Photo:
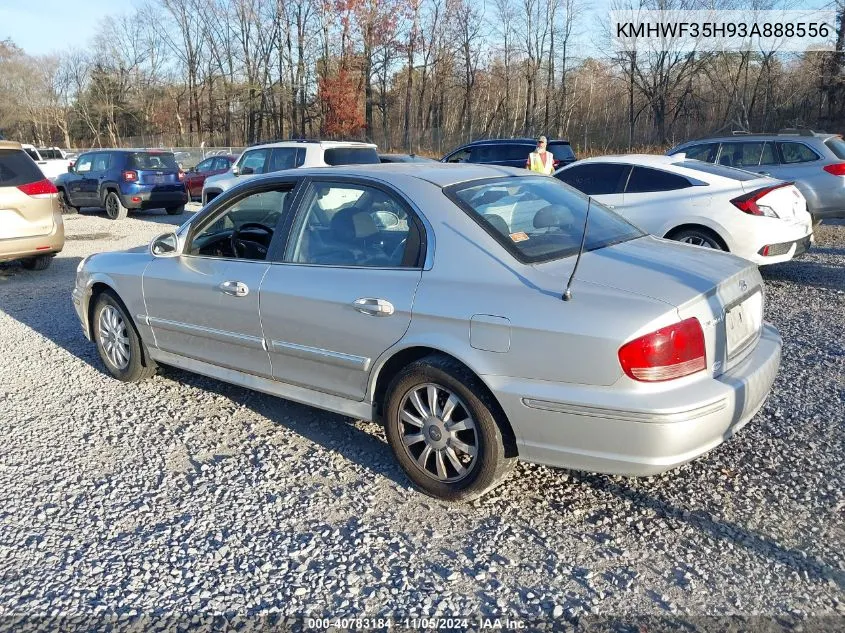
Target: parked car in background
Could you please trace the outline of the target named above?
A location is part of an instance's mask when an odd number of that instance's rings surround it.
[[[586,159],[557,171],[557,178],[594,198],[651,234],[699,246],[728,251],[761,265],[786,261],[808,250],[812,239],[812,218],[807,212],[805,198],[793,184],[742,170],[676,156],[622,155]]]
[[[8,141],[0,141],[0,261],[20,260],[24,268],[32,270],[43,270],[49,266],[53,258],[64,247],[64,227],[56,187],[43,173],[19,143]]]
[[[207,178],[202,191],[202,203],[205,205],[223,192],[253,176],[295,168],[355,164],[376,164],[380,163],[376,145],[367,143],[343,141],[290,140],[255,145],[245,149],[234,165],[225,173]]]
[[[294,170],[258,177],[215,199],[175,233],[162,234],[145,252],[99,253],[86,258],[79,267],[72,298],[85,335],[94,342],[105,367],[116,379],[131,383],[151,376],[160,362],[360,419],[383,421],[394,456],[412,481],[428,494],[455,501],[476,498],[502,481],[518,459],[574,469],[629,475],[650,475],[681,465],[714,448],[743,427],[761,407],[778,372],[782,342],[775,328],[763,322],[763,282],[755,265],[741,258],[653,238],[597,203],[590,208],[590,229],[579,260],[588,199],[556,179],[502,167],[407,164]],[[578,260],[569,301],[561,297]],[[509,197],[508,219],[494,200]]]
[[[237,155],[223,155],[217,156],[207,157],[194,167],[185,172],[185,185],[191,199],[201,199],[203,187],[207,178],[216,175],[226,173],[230,169],[237,159]]]
[[[188,197],[184,182],[185,176],[171,152],[137,149],[99,149],[81,154],[72,168],[56,180],[60,202],[65,212],[75,211],[82,207],[96,207],[104,209],[110,219],[124,219],[130,210],[164,208],[169,215],[183,214]]]
[[[530,153],[536,149],[537,143],[536,139],[526,138],[517,138],[513,139],[490,139],[478,140],[460,147],[441,159],[444,163],[472,163],[525,168]],[[560,139],[547,141],[547,150],[554,155],[554,167],[558,168],[574,162],[576,158],[569,141]]]
[[[72,165],[74,161],[64,151],[59,148],[37,148],[31,145],[23,144],[22,146],[24,150],[36,163],[42,172],[49,180],[54,181],[59,176],[67,172],[68,167]]]
[[[379,154],[380,163],[407,163],[416,162],[418,163],[437,162],[432,159],[414,154],[390,153],[383,154]]]
[[[668,155],[683,153],[689,158],[746,170],[788,181],[793,181],[806,199],[808,210],[816,222],[826,218],[845,218],[845,142],[841,135],[818,133],[807,130],[785,130],[777,134],[738,134],[730,136],[699,139],[681,144],[669,150]]]

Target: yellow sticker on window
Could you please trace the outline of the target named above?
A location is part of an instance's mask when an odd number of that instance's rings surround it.
[[[513,242],[519,242],[524,241],[529,239],[529,236],[524,232],[516,232],[510,234],[510,237]]]

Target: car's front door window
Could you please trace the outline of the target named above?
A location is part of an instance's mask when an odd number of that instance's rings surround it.
[[[237,200],[214,216],[202,222],[197,232],[191,239],[185,252],[190,255],[262,261],[266,260],[272,240],[281,220],[291,207],[293,184],[278,188],[252,193]]]
[[[215,159],[206,159],[200,163],[196,166],[195,171],[199,173],[204,173],[212,170],[212,166]]]
[[[286,260],[296,263],[341,266],[394,267],[417,264],[413,252],[419,253],[419,232],[404,206],[392,196],[377,188],[354,184],[317,182],[311,187],[302,206],[303,211],[295,227]]]
[[[261,174],[265,173],[265,164],[270,153],[270,149],[261,149],[245,153],[240,163],[239,169],[241,174],[245,175],[254,174]]]
[[[86,173],[91,171],[93,160],[94,155],[91,154],[81,156],[75,166],[75,173]]]

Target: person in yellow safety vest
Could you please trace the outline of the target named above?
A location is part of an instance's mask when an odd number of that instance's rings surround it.
[[[530,153],[526,164],[526,168],[534,172],[546,175],[551,175],[554,171],[554,158],[552,152],[546,151],[547,141],[546,136],[540,136],[537,143],[537,147],[535,151]]]

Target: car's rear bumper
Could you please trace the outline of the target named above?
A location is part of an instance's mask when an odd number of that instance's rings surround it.
[[[615,389],[526,380],[497,376],[483,376],[499,400],[516,433],[520,460],[586,471],[634,476],[647,476],[677,467],[716,447],[744,426],[761,407],[770,390],[779,368],[782,342],[776,328],[766,324],[755,350],[739,364],[718,377],[694,381],[678,381],[684,386],[661,391],[626,392]]]
[[[189,200],[188,192],[183,186],[180,190],[162,191],[154,189],[147,191],[140,191],[121,194],[121,200],[124,206],[130,209],[165,208],[180,206],[186,204]]]
[[[61,214],[54,213],[53,227],[49,234],[29,237],[0,239],[0,262],[42,255],[54,255],[62,250],[64,245],[64,228]]]
[[[804,253],[811,247],[814,240],[811,222],[808,218],[807,224],[791,223],[786,223],[774,230],[762,231],[745,241],[735,254],[750,260],[759,266],[784,262]],[[768,254],[764,255],[766,248],[768,246]]]

